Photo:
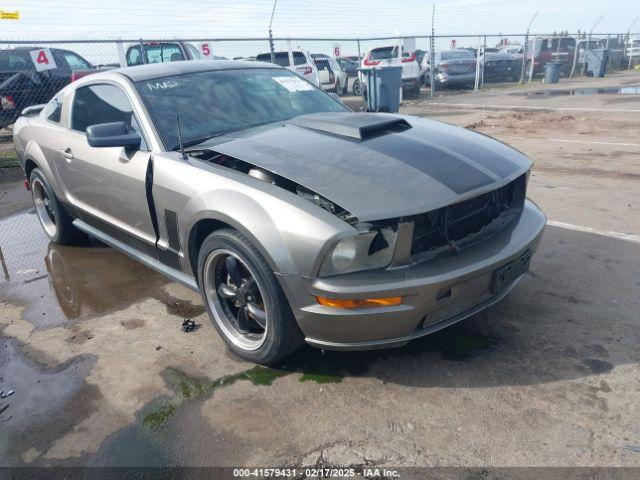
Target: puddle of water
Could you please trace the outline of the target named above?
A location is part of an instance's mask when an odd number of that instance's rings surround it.
[[[0,387],[5,391],[14,390],[14,394],[0,401],[0,406],[9,405],[0,415],[0,458],[6,459],[7,464],[17,464],[21,462],[20,455],[31,447],[41,451],[46,451],[52,442],[71,424],[81,421],[99,394],[95,388],[87,387],[84,380],[95,362],[90,358],[79,358],[52,370],[44,369],[36,365],[22,354],[15,342],[3,339],[0,349]]]
[[[629,86],[627,87],[613,87],[591,88],[567,89],[557,89],[541,90],[522,92],[516,92],[509,94],[516,96],[525,96],[529,98],[545,98],[557,96],[590,95],[606,94],[625,95],[640,95],[640,86]]]
[[[7,298],[15,298],[26,306],[24,317],[38,328],[46,328],[64,324],[71,320],[87,319],[122,309],[142,299],[155,296],[166,305],[169,312],[176,315],[185,314],[196,316],[204,311],[202,307],[171,297],[160,288],[167,283],[166,279],[123,254],[101,244],[89,240],[77,246],[59,246],[48,242],[34,213],[26,212],[0,220],[0,292]]]

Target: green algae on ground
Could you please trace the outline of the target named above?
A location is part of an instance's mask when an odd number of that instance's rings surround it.
[[[250,369],[235,374],[227,375],[213,381],[189,377],[185,373],[175,369],[168,369],[166,372],[166,377],[175,390],[178,390],[185,399],[205,396],[210,394],[218,388],[231,385],[238,381],[248,380],[253,384],[262,386],[271,385],[274,380],[292,373],[288,371],[270,368],[258,365]]]
[[[177,406],[172,403],[162,403],[156,407],[149,413],[143,418],[143,425],[150,428],[154,430],[158,430],[164,427],[167,422],[171,416],[175,413]]]
[[[300,382],[304,382],[311,381],[322,384],[327,383],[340,383],[344,379],[344,375],[333,373],[327,371],[323,371],[319,369],[310,369],[303,372],[299,379]]]

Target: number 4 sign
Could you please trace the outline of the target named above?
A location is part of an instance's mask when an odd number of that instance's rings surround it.
[[[55,69],[57,66],[49,48],[33,50],[32,49],[29,53],[33,63],[35,67],[38,72]]]

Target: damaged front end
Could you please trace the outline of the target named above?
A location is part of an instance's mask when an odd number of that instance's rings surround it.
[[[319,276],[324,277],[367,270],[400,267],[423,262],[440,256],[459,254],[462,250],[488,238],[508,225],[518,218],[524,205],[528,172],[503,186],[460,202],[420,214],[396,218],[364,222],[337,204],[308,188],[289,179],[240,159],[209,149],[189,150],[191,157],[240,172],[298,195],[351,225],[357,230],[357,234],[340,239],[332,246],[320,265]]]
[[[346,222],[352,224],[357,221],[357,218],[345,209],[333,202],[313,191],[293,181],[269,171],[237,158],[209,149],[189,150],[189,155],[200,160],[228,168],[248,175],[270,184],[275,185],[297,195],[314,204],[334,215]]]
[[[320,271],[320,276],[325,276],[379,268],[400,267],[428,261],[437,257],[460,254],[463,250],[488,239],[515,222],[520,216],[524,206],[528,174],[525,173],[502,187],[454,204],[421,214],[380,221],[353,223],[359,232],[356,236],[343,238],[337,243],[323,261]]]

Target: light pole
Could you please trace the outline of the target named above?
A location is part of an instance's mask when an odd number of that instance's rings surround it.
[[[275,63],[275,51],[272,32],[272,24],[274,17],[276,7],[277,3],[277,0],[274,0],[272,11],[269,24],[269,45],[270,49],[271,63]]]
[[[523,60],[521,68],[521,79],[520,83],[524,85],[525,79],[525,66],[527,62],[528,52],[528,38],[531,26],[537,16],[538,11],[536,11],[531,20],[528,26],[526,31],[525,38],[523,53]],[[532,67],[533,65],[533,56],[532,58]],[[535,57],[535,51],[534,54]]]

